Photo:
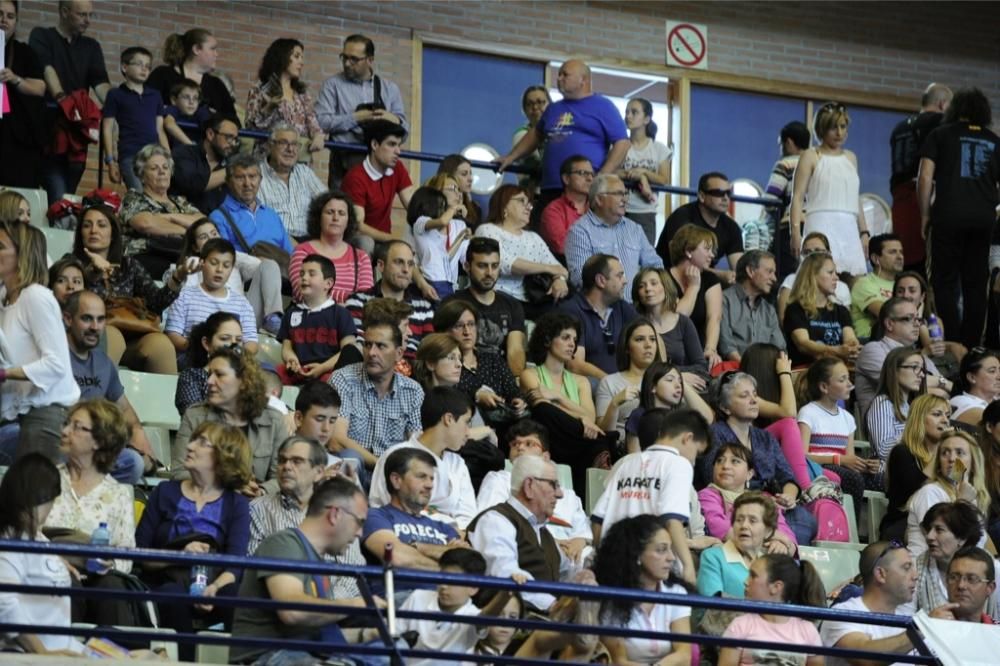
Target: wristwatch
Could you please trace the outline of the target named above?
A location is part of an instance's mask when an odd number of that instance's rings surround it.
[[[109,165],[113,164],[117,162],[117,158],[115,156],[111,155],[105,155],[104,160],[105,164]]]

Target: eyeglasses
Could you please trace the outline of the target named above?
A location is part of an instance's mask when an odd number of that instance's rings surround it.
[[[347,55],[342,53],[339,57],[342,63],[346,64],[349,63],[353,65],[356,65],[368,59],[368,56],[363,56],[359,57]]]
[[[298,148],[298,141],[282,140],[271,140],[272,145],[279,147],[281,149]]]
[[[518,196],[511,199],[512,202],[516,202],[527,208],[532,208],[533,206],[532,202],[526,197],[522,196]]]
[[[905,548],[904,544],[897,540],[894,539],[889,541],[888,545],[886,547],[873,562],[871,568],[872,573],[876,569],[881,561],[890,551],[898,549]]]
[[[574,175],[585,178],[592,178],[596,174],[591,170],[577,169],[567,172],[571,175]]]
[[[238,141],[239,137],[238,133],[232,133],[232,134],[220,132],[216,132],[216,136],[221,138],[225,141],[229,143],[234,143]]]
[[[948,573],[946,578],[948,583],[954,585],[963,582],[970,586],[977,586],[983,583],[992,582],[992,579],[987,579],[975,574]]]
[[[614,196],[620,198],[625,198],[628,196],[628,192],[624,190],[617,190],[613,191],[606,191],[599,194]]]
[[[894,316],[890,317],[891,320],[911,324],[915,323],[922,326],[926,324],[926,320],[914,314],[909,315],[901,316]]]
[[[918,375],[922,375],[926,374],[926,370],[922,364],[905,364],[898,367],[901,369],[906,369],[911,371]]]
[[[347,514],[353,518],[356,522],[359,528],[363,529],[366,522],[366,518],[362,518],[345,507],[337,505],[330,505],[326,508],[335,508]]]
[[[561,485],[558,480],[550,479],[542,477],[529,477],[536,481],[544,482],[550,485],[550,486],[554,492],[558,492],[561,488]]]
[[[77,421],[67,421],[64,423],[64,427],[71,427],[74,432],[83,432],[92,433],[94,428],[84,426]]]
[[[470,322],[457,322],[451,326],[451,330],[456,331],[461,331],[468,330],[473,331],[477,329],[477,322],[474,321]]]
[[[290,462],[296,467],[300,467],[310,462],[308,459],[299,456],[291,457],[287,457],[280,454],[277,459],[277,463],[279,467],[285,464]]]
[[[709,189],[703,190],[704,193],[710,196],[721,198],[731,198],[735,191],[731,188],[727,189],[713,188]]]

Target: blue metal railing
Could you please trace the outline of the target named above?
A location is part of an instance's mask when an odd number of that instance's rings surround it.
[[[404,658],[430,658],[439,660],[503,663],[548,663],[541,660],[435,652],[401,648],[390,639],[383,611],[376,609],[367,579],[385,575],[379,567],[218,555],[206,555],[172,551],[113,548],[17,540],[0,542],[0,551],[154,561],[187,566],[202,564],[238,569],[264,569],[270,571],[349,576],[357,580],[368,607],[362,608],[234,597],[212,597],[213,606],[299,610],[370,617],[381,635],[382,645],[335,646],[309,641],[280,640],[280,648],[327,653],[339,652],[388,656],[392,662],[402,664]],[[475,587],[570,596],[591,601],[626,599],[636,602],[671,603],[688,607],[774,614],[817,620],[824,619],[900,628],[907,631],[921,652],[926,652],[910,617],[840,611],[828,609],[626,589],[531,581],[520,586],[509,579],[398,569],[393,574],[399,583],[418,584],[449,583]],[[526,619],[519,620],[399,610],[398,617],[487,626],[500,625],[522,629],[570,632],[580,635],[604,635],[786,651],[885,661],[886,654],[871,651],[797,645],[652,631]],[[56,634],[229,645],[276,649],[279,645],[272,639],[176,634],[96,628],[26,626],[0,623],[0,632]],[[185,594],[73,588],[61,588],[0,584],[0,591],[113,600],[134,600],[192,604],[205,601],[201,598]],[[892,654],[892,661],[933,665],[937,660],[929,656],[905,657]]]

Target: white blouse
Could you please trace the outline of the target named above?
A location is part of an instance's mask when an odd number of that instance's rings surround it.
[[[512,274],[512,265],[518,259],[548,265],[560,265],[558,261],[542,238],[535,232],[524,230],[519,234],[514,234],[493,223],[484,223],[477,228],[476,235],[497,240],[500,246],[500,268],[501,276],[497,282],[496,288],[522,302],[526,300],[523,285],[524,276]]]

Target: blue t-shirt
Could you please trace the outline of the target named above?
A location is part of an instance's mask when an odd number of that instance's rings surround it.
[[[102,113],[104,118],[115,118],[118,125],[118,160],[133,156],[147,144],[158,144],[159,140],[156,126],[157,118],[165,115],[161,95],[156,89],[146,86],[141,95],[123,84],[116,88],[108,91]]]
[[[594,311],[581,292],[577,292],[572,296],[564,300],[558,307],[558,311],[571,315],[581,323],[581,334],[578,344],[584,348],[586,362],[593,364],[607,373],[614,373],[618,371],[616,356],[617,342],[627,325],[638,316],[633,306],[624,300],[620,300],[611,306],[606,323],[602,321],[600,315]]]
[[[356,329],[353,319],[346,309],[330,300],[316,309],[311,310],[303,304],[291,304],[284,314],[277,338],[280,341],[290,340],[294,351],[301,364],[324,362],[340,351],[342,339],[356,335]]]
[[[622,116],[612,102],[604,96],[595,94],[578,100],[561,100],[548,106],[537,126],[538,130],[545,139],[543,161],[542,189],[563,189],[559,170],[565,159],[578,154],[588,158],[596,172],[603,164],[612,143],[628,138],[627,130]]]
[[[425,516],[406,513],[389,504],[376,508],[370,508],[365,523],[361,538],[365,558],[368,563],[377,566],[382,563],[364,546],[371,535],[381,530],[391,530],[402,543],[409,545],[417,543],[427,543],[437,545],[445,545],[458,538],[458,533],[452,526]],[[381,594],[383,589],[382,579],[369,579],[374,593]],[[397,582],[396,590],[430,588],[434,585],[410,585],[402,586]]]
[[[167,105],[164,110],[164,115],[173,117],[178,123],[194,123],[196,127],[180,126],[182,130],[193,143],[200,143],[202,139],[201,124],[211,116],[211,111],[206,106],[200,106],[194,115],[184,115],[175,105]],[[180,145],[177,141],[168,135],[171,148]]]

